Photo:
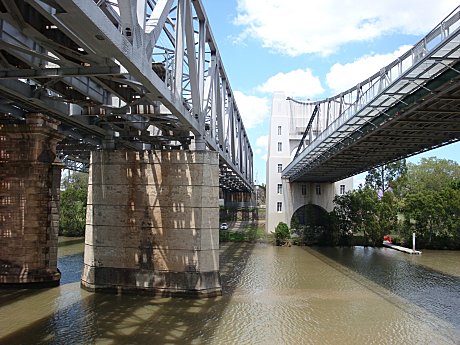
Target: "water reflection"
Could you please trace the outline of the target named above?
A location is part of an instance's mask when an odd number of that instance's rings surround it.
[[[58,263],[58,268],[62,273],[60,284],[62,285],[70,283],[80,282],[81,276],[82,274],[83,252],[75,254],[64,256],[59,258]]]
[[[393,293],[424,309],[460,329],[460,313],[454,311],[460,310],[460,277],[451,275],[425,266],[419,265],[416,257],[385,248],[377,248],[354,247],[352,248],[315,248],[316,252],[356,272],[360,275],[378,284]]]
[[[457,312],[459,293],[458,277],[447,275],[420,265],[410,257],[383,250],[359,248],[280,248],[267,245],[234,243],[222,247],[221,267],[224,296],[210,299],[152,298],[147,296],[95,294],[80,289],[79,276],[82,265],[81,249],[66,247],[65,255],[58,261],[63,275],[61,287],[44,290],[0,291],[0,344],[233,344],[460,344],[460,338]],[[440,304],[432,309],[424,304]]]
[[[222,277],[225,296],[208,299],[152,298],[147,296],[98,294],[89,293],[79,288],[79,278],[77,283],[72,283],[78,270],[81,274],[82,258],[79,264],[75,265],[81,253],[60,258],[59,265],[65,279],[62,285],[55,290],[61,290],[55,300],[49,299],[49,303],[54,305],[53,311],[28,325],[27,316],[21,320],[24,326],[0,339],[0,344],[61,344],[65,342],[71,344],[201,344],[204,339],[212,340],[215,328],[219,325],[222,314],[231,298],[231,294],[237,285],[246,261],[249,257],[254,244],[232,244],[221,253],[224,263],[222,271]],[[25,293],[17,298],[27,299],[32,306],[36,301]],[[0,317],[1,322],[7,321]],[[68,276],[66,269],[70,269]]]

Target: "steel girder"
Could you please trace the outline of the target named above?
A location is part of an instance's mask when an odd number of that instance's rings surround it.
[[[62,122],[61,128],[73,143],[60,145],[61,155],[77,159],[83,151],[115,147],[135,150],[180,148],[187,149],[192,145],[197,149],[210,149],[220,153],[221,187],[236,190],[253,190],[253,153],[201,0],[44,0],[0,0],[0,110],[5,118],[17,121],[30,112],[41,112]]]
[[[304,112],[303,124],[307,122],[316,106],[319,110],[319,115],[315,119],[309,133],[304,133],[303,137],[311,140],[301,142],[298,149],[302,150],[284,170],[281,175],[291,181],[333,182],[367,170],[373,167],[406,157],[460,140],[460,7],[457,7],[452,13],[411,49],[399,58],[375,74],[356,86],[334,97],[317,102],[305,103],[291,100],[291,112]]]

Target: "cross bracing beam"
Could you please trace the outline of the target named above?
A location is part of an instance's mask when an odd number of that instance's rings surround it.
[[[66,169],[81,172],[86,172],[86,174],[89,170],[89,159],[71,156],[72,155],[64,155],[62,154],[58,156],[58,157],[65,166]]]
[[[197,148],[218,151],[220,160],[239,182],[232,185],[243,190],[252,190],[253,172],[252,167],[253,153],[238,108],[204,9],[200,0],[114,0],[110,1],[78,0],[20,0],[16,1],[0,0],[0,103],[13,105],[18,111],[4,111],[4,115],[15,121],[26,116],[28,112],[42,112],[61,121],[64,133],[78,132],[82,139],[77,143],[86,149],[85,141],[97,141],[98,145],[88,147],[100,149],[105,141],[112,141],[116,148],[139,150],[149,148],[176,148],[187,149],[194,144]],[[15,84],[11,91],[8,83]]]
[[[34,79],[58,77],[63,77],[90,76],[109,75],[113,75],[120,74],[120,70],[119,66],[99,66],[95,67],[78,67],[56,68],[32,69],[17,69],[13,70],[5,69],[0,69],[0,79],[25,79],[29,78]]]
[[[291,181],[316,181],[333,182],[367,170],[373,167],[425,151],[460,140],[459,124],[460,118],[460,7],[458,7],[433,30],[410,50],[377,73],[356,86],[334,97],[321,101],[302,104],[306,122],[314,107],[319,107],[319,118],[311,130],[315,132],[307,147],[293,160],[281,175]]]

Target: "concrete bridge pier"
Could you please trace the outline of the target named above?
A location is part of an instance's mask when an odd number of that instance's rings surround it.
[[[33,114],[27,116],[26,125],[0,125],[0,286],[10,286],[24,284],[30,284],[48,286],[59,285],[60,273],[57,268],[57,246],[59,219],[59,202],[60,180],[62,164],[56,160],[56,144],[64,137],[57,132],[58,123],[41,114]]]
[[[213,296],[221,294],[221,287],[219,271],[218,207],[219,170],[217,153],[206,151],[148,151],[138,152],[116,151],[92,152],[89,180],[84,265],[81,283],[83,288],[92,291],[132,292],[166,296],[175,295]]]

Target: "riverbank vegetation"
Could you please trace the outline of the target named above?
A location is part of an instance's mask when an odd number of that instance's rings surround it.
[[[329,245],[363,245],[380,246],[384,235],[390,235],[396,244],[411,246],[412,233],[416,232],[417,248],[450,249],[460,249],[460,165],[454,161],[434,158],[423,158],[419,164],[407,163],[403,160],[373,169],[368,173],[365,183],[357,189],[336,197],[334,201],[335,208],[331,213],[321,212],[313,205],[305,205],[302,210],[304,219],[311,220],[306,224],[301,224],[298,218],[294,215],[287,233],[284,227],[267,236],[263,228],[257,225],[259,218],[264,218],[260,211],[250,210],[241,214],[221,209],[221,216],[244,220],[250,224],[246,228],[235,231],[220,231],[220,241],[275,241],[280,245],[292,236],[290,243]],[[87,184],[87,173],[73,173],[63,178],[60,205],[60,219],[59,234],[66,236],[83,236],[85,228]]]
[[[272,236],[268,236],[265,231],[263,227],[259,227],[257,223],[251,223],[246,227],[236,230],[219,230],[219,238],[220,242],[272,242]]]
[[[86,220],[87,191],[88,185],[88,174],[79,172],[74,172],[64,177],[61,184],[60,203],[60,212],[59,235],[73,237],[84,236]]]
[[[335,208],[329,215],[329,219],[320,225],[305,224],[298,226],[298,220],[294,218],[291,224],[291,231],[300,235],[303,244],[341,245],[354,245],[358,244],[376,246],[382,246],[383,235],[390,235],[397,244],[412,246],[412,232],[416,234],[418,248],[447,249],[460,249],[460,165],[454,161],[434,158],[422,158],[419,164],[407,163],[403,160],[385,165],[369,171],[364,184],[357,189],[336,197],[334,201]]]

